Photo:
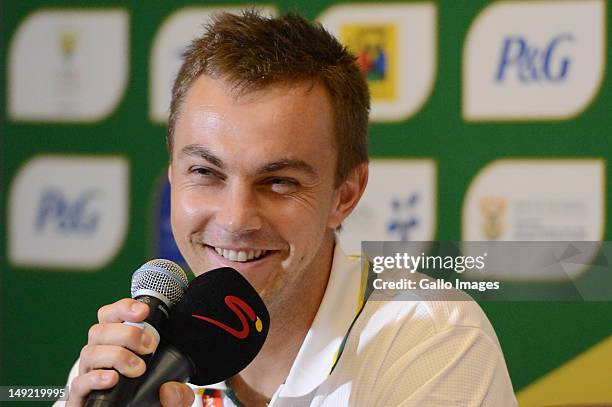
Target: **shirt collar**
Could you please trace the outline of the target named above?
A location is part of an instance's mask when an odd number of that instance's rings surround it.
[[[334,362],[338,349],[358,310],[361,276],[360,260],[356,259],[349,259],[336,240],[330,276],[324,295],[316,315],[300,349],[287,378],[279,393],[279,397],[299,397],[309,393],[321,384],[327,377]]]

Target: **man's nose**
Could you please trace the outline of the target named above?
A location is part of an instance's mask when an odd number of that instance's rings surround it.
[[[259,230],[262,226],[262,222],[257,195],[249,186],[240,184],[234,184],[226,187],[221,200],[217,215],[217,222],[225,231],[234,234],[241,234]]]

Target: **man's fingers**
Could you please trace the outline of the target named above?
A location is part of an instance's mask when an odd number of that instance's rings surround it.
[[[152,353],[158,345],[158,339],[148,331],[138,326],[131,326],[123,321],[138,323],[143,321],[149,313],[149,306],[132,299],[123,299],[114,303],[101,307],[98,311],[99,324],[92,325],[88,333],[88,343],[81,351],[79,365],[79,375],[71,382],[67,406],[82,406],[90,392],[94,390],[110,388],[116,384],[119,378],[119,373],[127,377],[137,377],[142,375],[146,369],[145,362],[136,354],[143,355]]]
[[[160,401],[163,407],[187,407],[193,404],[195,397],[193,390],[188,386],[182,383],[176,382],[168,382],[161,385],[159,393],[160,397]]]
[[[70,385],[69,393],[66,407],[81,407],[85,402],[87,397],[92,390],[98,390],[107,389],[115,385],[118,380],[118,376],[117,372],[110,370],[94,370],[82,375],[77,376]]]
[[[93,370],[104,368],[114,368],[126,377],[137,377],[143,374],[146,368],[144,361],[134,353],[122,347],[111,345],[87,345],[81,349],[79,368],[79,374],[83,374]]]
[[[134,322],[140,322],[144,320],[148,314],[149,310],[148,306],[136,300],[126,298],[102,307],[98,311],[98,319],[100,323],[116,323],[125,321]]]
[[[96,324],[91,327],[88,333],[88,345],[115,345],[127,348],[138,354],[143,355],[150,354],[156,349],[158,342],[157,337],[147,330],[144,330],[139,327],[120,323],[107,323],[105,324]]]

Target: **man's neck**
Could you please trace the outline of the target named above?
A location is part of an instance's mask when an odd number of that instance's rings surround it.
[[[285,381],[316,315],[324,295],[331,270],[334,248],[334,238],[332,233],[331,244],[327,241],[326,247],[321,254],[323,258],[321,263],[322,271],[312,274],[310,281],[308,293],[297,293],[299,301],[293,301],[281,310],[271,313],[271,321],[270,330],[263,348],[254,360],[238,375],[233,377],[228,380],[235,394],[242,404],[249,407],[260,406],[265,406],[279,386]]]

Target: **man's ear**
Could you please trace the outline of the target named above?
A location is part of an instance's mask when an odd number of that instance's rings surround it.
[[[168,168],[167,174],[168,180],[168,181],[171,185],[172,181],[172,167],[169,163]]]
[[[328,220],[328,227],[335,230],[340,226],[342,222],[353,210],[359,201],[366,187],[368,179],[368,163],[362,163],[352,170],[345,180],[337,187],[334,193],[334,205]]]

